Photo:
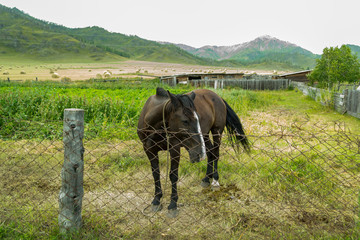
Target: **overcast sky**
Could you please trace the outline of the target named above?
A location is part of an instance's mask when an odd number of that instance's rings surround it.
[[[179,1],[167,0],[0,0],[0,4],[10,7],[15,7],[37,18],[70,27],[76,27],[99,26],[113,32],[117,32],[129,35],[135,35],[149,40],[164,41],[175,43],[181,43],[196,47],[207,45],[227,46],[250,41],[260,36],[269,35],[285,41],[289,41],[315,53],[321,54],[324,47],[339,46],[343,44],[353,44],[360,45],[360,0],[249,0],[245,1],[239,0],[183,0]]]

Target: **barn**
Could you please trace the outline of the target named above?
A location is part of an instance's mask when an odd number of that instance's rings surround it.
[[[168,76],[163,76],[161,77],[161,81],[162,83],[166,83],[173,86],[179,84],[187,84],[191,82],[193,80],[215,80],[232,79],[230,80],[242,79],[244,75],[244,73],[198,73],[196,74],[184,74]]]
[[[298,82],[307,82],[310,80],[307,78],[307,74],[311,73],[311,70],[306,70],[304,71],[294,72],[280,75],[275,78],[286,79],[287,79]]]

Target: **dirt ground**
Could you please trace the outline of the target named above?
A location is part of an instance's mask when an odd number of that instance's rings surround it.
[[[255,71],[239,68],[229,68],[209,66],[192,65],[169,63],[150,62],[142,61],[122,61],[124,62],[106,63],[90,63],[68,64],[53,64],[31,65],[18,65],[0,66],[0,79],[7,80],[8,77],[11,80],[37,80],[60,80],[66,77],[72,80],[87,80],[93,78],[99,78],[99,73],[103,78],[105,72],[110,72],[111,77],[130,78],[140,77],[144,79],[150,79],[156,77],[189,73],[203,73],[212,72],[241,73],[250,74],[254,73],[261,74],[272,74],[273,71]],[[56,72],[57,77],[52,76]]]

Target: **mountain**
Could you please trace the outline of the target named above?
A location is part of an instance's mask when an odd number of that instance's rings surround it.
[[[191,54],[172,44],[162,44],[155,41],[146,40],[136,36],[129,36],[119,33],[108,32],[107,30],[99,27],[86,27],[88,28],[66,29],[64,32],[75,38],[87,43],[93,44],[96,46],[100,46],[106,50],[132,59],[149,61],[166,62],[174,62],[194,64],[209,64],[214,61],[204,59],[200,57]]]
[[[351,50],[353,54],[356,54],[360,61],[360,46],[349,44],[346,45],[351,49]]]
[[[191,54],[171,44],[162,44],[135,36],[128,36],[123,34],[110,32],[102,28],[97,27],[75,28],[70,28],[37,19],[15,8],[9,8],[0,4],[0,57],[5,58],[6,56],[13,57],[39,59],[48,61],[62,59],[70,60],[78,59],[81,61],[87,61],[116,60],[129,58],[139,60],[196,64],[212,64],[214,61],[201,58]]]
[[[11,9],[4,6],[0,5],[0,57],[6,57],[31,58],[52,60],[50,59],[58,59],[63,57],[68,58],[80,58],[83,60],[98,60],[107,57],[114,57],[106,51],[93,45],[85,43],[58,30],[66,29],[64,27],[60,26],[36,19],[26,14],[15,8]]]
[[[176,45],[179,47],[195,55],[218,60],[231,60],[239,62],[244,65],[253,65],[270,63],[278,63],[287,64],[290,66],[296,67],[304,69],[307,68],[311,68],[315,66],[316,60],[319,56],[294,44],[266,35],[266,36],[259,37],[251,41],[240,44],[229,46],[206,46],[199,48],[194,48],[184,45]]]

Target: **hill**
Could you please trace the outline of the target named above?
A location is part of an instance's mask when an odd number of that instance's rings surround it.
[[[172,44],[161,44],[155,41],[146,40],[136,36],[129,36],[119,33],[113,33],[99,27],[86,27],[88,28],[69,29],[65,29],[64,32],[79,40],[99,46],[108,51],[126,57],[137,60],[164,62],[189,63],[190,64],[211,64],[212,61],[191,54]]]
[[[356,54],[360,61],[360,46],[349,44],[346,45],[351,49],[351,50],[353,54]]]
[[[129,58],[139,60],[196,64],[210,64],[214,61],[204,59],[193,55],[173,45],[165,45],[152,41],[146,40],[136,36],[129,36],[118,33],[112,33],[104,29],[98,27],[76,28],[69,28],[37,19],[15,8],[9,8],[0,4],[0,57],[3,58],[9,57],[39,59],[49,61],[62,59],[71,60],[78,59],[84,61],[119,60]]]
[[[15,8],[11,9],[4,6],[0,5],[0,56],[3,58],[9,57],[22,58],[29,58],[43,60],[54,60],[58,61],[63,58],[67,59],[71,58],[80,59],[84,61],[93,61],[108,58],[117,58],[118,56],[113,55],[104,50],[93,45],[84,43],[79,40],[56,30],[65,28],[64,27],[38,20],[26,14]]]

